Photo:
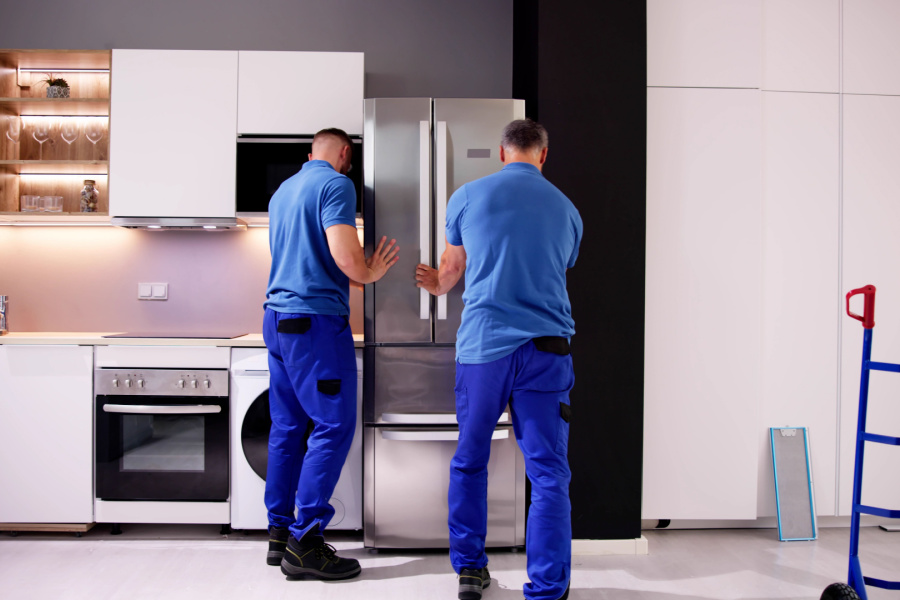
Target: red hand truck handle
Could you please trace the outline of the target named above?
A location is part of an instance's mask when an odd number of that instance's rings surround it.
[[[872,329],[874,326],[874,309],[876,288],[872,285],[868,285],[861,288],[855,289],[847,293],[846,298],[846,309],[848,316],[853,318],[862,322],[864,329]],[[850,311],[850,298],[859,294],[864,294],[864,308],[862,317]]]

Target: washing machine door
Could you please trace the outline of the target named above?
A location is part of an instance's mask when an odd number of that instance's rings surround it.
[[[268,456],[268,442],[272,423],[270,414],[269,393],[267,389],[259,395],[250,405],[245,415],[241,430],[241,446],[247,462],[253,470],[262,480],[266,479]],[[306,443],[314,425],[312,421],[310,421],[300,452],[306,452]]]
[[[245,458],[252,469],[261,479],[265,480],[267,468],[268,450],[268,442],[271,425],[271,419],[269,405],[269,394],[267,389],[259,395],[251,404],[245,415],[241,430],[241,444]]]

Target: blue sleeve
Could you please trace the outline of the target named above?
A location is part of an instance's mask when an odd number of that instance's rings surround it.
[[[462,233],[462,221],[465,211],[467,202],[466,187],[464,184],[453,194],[448,202],[446,221],[446,232],[447,242],[454,246],[463,246]]]
[[[321,213],[321,222],[324,229],[337,224],[343,224],[355,226],[356,206],[356,197],[354,185],[350,179],[344,176],[339,176],[332,179],[324,186]]]
[[[581,217],[577,210],[573,208],[573,225],[575,237],[575,241],[573,250],[568,261],[567,268],[571,268],[574,267],[578,255],[583,233],[583,225]]]

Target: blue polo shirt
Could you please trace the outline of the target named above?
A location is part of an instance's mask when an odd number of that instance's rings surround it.
[[[584,226],[578,211],[567,197],[544,178],[539,169],[527,163],[509,163],[499,172],[461,186],[450,198],[447,209],[446,233],[449,244],[463,246],[467,255],[465,277],[464,308],[456,342],[457,359],[464,364],[484,363],[502,358],[533,338],[545,336],[570,337],[575,332],[566,285],[566,269],[575,265]]]
[[[268,285],[266,307],[278,312],[335,315],[349,315],[349,278],[339,269],[332,256],[327,241],[325,230],[335,224],[355,225],[356,196],[353,183],[349,178],[339,173],[326,161],[313,160],[304,164],[300,171],[282,183],[270,200],[269,209],[269,238],[272,261]]]

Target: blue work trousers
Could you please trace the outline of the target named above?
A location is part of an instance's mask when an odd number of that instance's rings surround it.
[[[289,529],[298,540],[317,523],[323,532],[335,513],[329,502],[351,445],[356,423],[357,372],[351,330],[345,317],[328,315],[279,313],[266,308],[262,332],[269,355],[270,384],[269,399],[272,423],[269,439],[265,499],[270,525]],[[311,420],[313,427],[304,451],[304,438]]]
[[[489,562],[484,550],[487,525],[487,505],[488,465],[492,433],[506,406],[510,406],[516,439],[525,459],[527,476],[531,482],[531,502],[526,531],[527,572],[530,580],[524,587],[524,596],[530,600],[555,600],[563,595],[568,585],[571,567],[571,510],[568,489],[571,476],[567,458],[569,423],[569,393],[575,383],[571,355],[561,355],[540,351],[529,341],[504,358],[481,364],[456,364],[456,406],[460,432],[458,448],[451,462],[448,501],[451,563],[458,574],[464,568],[482,569]]]

